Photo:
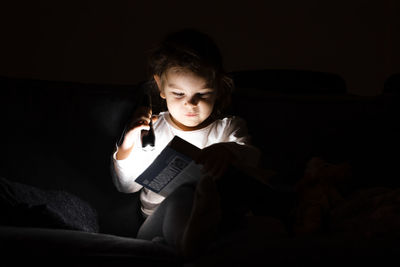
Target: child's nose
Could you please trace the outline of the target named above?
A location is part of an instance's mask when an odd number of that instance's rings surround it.
[[[190,97],[187,102],[189,104],[195,106],[198,104],[199,100],[199,96],[195,95],[191,97]]]

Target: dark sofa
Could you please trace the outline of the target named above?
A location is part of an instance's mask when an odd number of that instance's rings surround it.
[[[399,251],[398,232],[392,234],[392,238],[376,239],[362,239],[346,235],[313,235],[298,237],[273,233],[273,223],[266,218],[251,218],[248,227],[215,243],[209,252],[190,262],[185,262],[170,248],[159,242],[135,239],[137,220],[133,211],[138,203],[138,194],[125,194],[118,192],[112,183],[109,168],[111,154],[130,111],[142,94],[139,85],[110,85],[9,78],[0,77],[1,142],[1,152],[0,176],[16,182],[20,182],[47,190],[62,190],[72,193],[88,203],[97,211],[100,233],[91,233],[75,230],[33,227],[28,224],[20,226],[0,225],[0,248],[4,256],[9,256],[13,262],[23,260],[53,263],[56,256],[59,264],[69,266],[118,266],[124,264],[134,264],[138,266],[182,265],[193,266],[215,266],[223,264],[250,265],[257,263],[278,265],[295,264],[382,262],[397,259],[396,255]],[[234,94],[232,112],[246,119],[254,143],[263,151],[261,165],[278,173],[272,182],[277,186],[292,187],[303,175],[306,164],[313,157],[320,157],[332,163],[348,162],[353,168],[353,177],[349,185],[352,191],[361,188],[382,187],[397,188],[399,184],[398,155],[399,147],[399,97],[394,90],[377,96],[358,96],[347,93],[343,80],[337,76],[311,72],[270,70],[261,72],[237,72],[232,74],[238,86]],[[258,82],[253,78],[262,75],[266,78]]]

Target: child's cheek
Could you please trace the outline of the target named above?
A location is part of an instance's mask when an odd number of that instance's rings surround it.
[[[176,99],[172,97],[168,99],[167,100],[167,104],[169,108],[173,108],[179,105],[179,100]]]

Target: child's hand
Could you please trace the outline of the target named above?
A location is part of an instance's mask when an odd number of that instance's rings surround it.
[[[217,143],[203,149],[199,155],[195,160],[197,164],[203,164],[205,171],[213,177],[218,178],[222,176],[225,172],[230,164],[234,162],[235,159],[234,154],[226,147],[230,144],[226,143]]]
[[[157,120],[157,117],[155,116],[152,117],[152,111],[150,107],[139,107],[134,113],[130,122],[127,127],[123,141],[119,148],[118,147],[117,159],[122,159],[126,158],[129,154],[134,145],[135,141],[137,137],[141,130],[150,130],[149,124],[151,118],[153,122]]]

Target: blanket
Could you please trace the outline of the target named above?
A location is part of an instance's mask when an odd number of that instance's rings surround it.
[[[59,190],[46,190],[33,186],[16,182],[0,177],[0,208],[2,215],[0,218],[0,224],[3,225],[27,227],[36,227],[60,229],[78,230],[88,232],[98,232],[99,229],[96,210],[90,204],[78,197],[68,192]]]

